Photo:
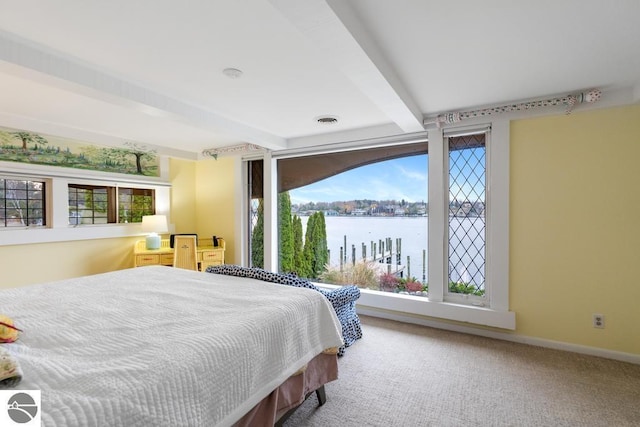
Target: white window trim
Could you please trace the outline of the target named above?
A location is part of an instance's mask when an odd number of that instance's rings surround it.
[[[145,177],[134,175],[117,174],[51,166],[6,162],[0,162],[0,174],[20,179],[39,180],[47,181],[47,227],[13,227],[0,229],[0,246],[46,243],[68,241],[139,236],[144,236],[140,224],[116,224],[70,225],[68,221],[69,214],[68,199],[68,184],[75,184],[135,188],[147,188],[155,190],[156,213],[169,216],[170,206],[170,182],[164,177]],[[161,158],[161,171],[168,171],[168,158]]]
[[[429,221],[429,298],[372,291],[361,289],[361,296],[357,302],[358,312],[387,318],[395,313],[406,316],[430,317],[506,329],[515,330],[515,313],[509,310],[509,138],[509,119],[491,121],[491,140],[487,147],[487,206],[491,206],[487,215],[487,260],[488,306],[480,307],[453,301],[445,301],[445,289],[448,279],[448,263],[446,247],[446,230],[447,224],[445,215],[448,210],[448,190],[445,186],[444,140],[442,128],[428,130],[429,150],[429,202],[430,206]],[[295,156],[295,149],[274,153],[269,152],[264,155],[265,270],[277,271],[277,202],[277,158]],[[247,180],[245,172],[242,179],[237,181],[237,192],[243,195],[246,190]],[[304,149],[305,156],[316,154],[310,149]],[[328,289],[337,288],[333,285],[317,284]],[[241,220],[238,226],[246,227],[246,220]],[[239,240],[241,246],[246,246],[246,240]],[[236,248],[244,254],[244,249]],[[385,143],[376,141],[380,145]]]
[[[445,180],[442,194],[438,194],[438,201],[442,200],[443,204],[445,224],[435,223],[433,227],[437,229],[444,224],[444,255],[448,254],[450,237],[449,231],[450,191],[450,178],[448,140],[450,137],[485,133],[486,161],[485,198],[486,196],[485,211],[485,294],[483,297],[474,295],[451,293],[448,289],[449,278],[448,259],[446,260],[444,269],[445,285],[442,290],[443,294],[440,301],[444,301],[485,307],[492,307],[491,300],[492,295],[491,291],[494,283],[493,258],[488,256],[494,248],[493,229],[492,224],[500,224],[492,220],[493,202],[499,203],[495,199],[489,185],[493,178],[492,158],[493,150],[491,127],[486,125],[472,127],[450,128],[443,131],[443,152],[442,161]]]
[[[449,200],[447,181],[447,154],[442,129],[429,129],[429,240],[428,244],[429,252],[429,294],[428,301],[418,306],[412,303],[397,301],[393,303],[405,313],[467,322],[507,329],[515,330],[515,313],[509,311],[509,141],[509,120],[494,120],[491,124],[491,136],[487,148],[487,184],[486,199],[487,210],[486,259],[487,307],[479,307],[463,303],[473,301],[465,295],[447,295],[448,281],[448,224],[447,220]],[[390,307],[380,307],[375,298],[364,295],[359,302],[374,309],[390,309]]]

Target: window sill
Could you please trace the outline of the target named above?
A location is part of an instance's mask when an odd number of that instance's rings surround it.
[[[357,302],[357,309],[364,314],[386,313],[393,312],[403,315],[429,317],[473,324],[511,330],[515,330],[515,313],[510,311],[503,312],[484,307],[444,302],[429,301],[428,298],[401,294],[387,293],[361,289],[361,295]],[[334,289],[339,286],[315,283],[321,288]]]
[[[74,226],[50,228],[40,227],[25,227],[6,229],[0,230],[0,246],[47,243],[69,241],[88,240],[95,239],[143,236],[140,224],[105,224],[103,225],[94,225]]]

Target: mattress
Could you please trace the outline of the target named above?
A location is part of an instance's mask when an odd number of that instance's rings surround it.
[[[340,324],[330,304],[321,294],[312,290],[278,285],[250,279],[211,274],[159,266],[150,266],[0,291],[0,313],[11,316],[23,331],[18,342],[3,345],[20,364],[24,376],[17,389],[38,389],[42,391],[42,420],[44,426],[181,426],[224,426],[233,424],[290,376],[325,349],[342,345]]]

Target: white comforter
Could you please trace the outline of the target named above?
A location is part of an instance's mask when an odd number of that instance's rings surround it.
[[[143,267],[75,279],[0,291],[0,313],[11,316],[24,332],[16,343],[4,345],[18,361],[25,376],[17,389],[42,389],[42,418],[44,426],[201,426],[231,425],[282,382],[322,350],[342,345],[340,324],[331,306],[321,294],[312,290],[286,286],[248,279],[162,267]]]

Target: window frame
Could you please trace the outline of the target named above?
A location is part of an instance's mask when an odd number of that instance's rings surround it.
[[[163,157],[160,162],[162,177],[150,177],[66,168],[54,166],[23,164],[15,162],[0,162],[0,175],[16,179],[44,181],[46,189],[46,226],[30,227],[13,227],[0,229],[0,246],[109,238],[144,236],[140,223],[118,223],[74,225],[69,223],[69,200],[68,185],[75,185],[151,189],[155,191],[155,213],[169,216],[171,184],[168,179],[168,157]]]
[[[277,271],[278,252],[277,241],[277,159],[288,156],[312,155],[330,150],[336,151],[409,142],[426,136],[429,144],[428,160],[429,182],[429,240],[427,245],[429,253],[428,269],[429,294],[428,298],[373,291],[362,289],[357,305],[360,313],[393,318],[400,320],[418,316],[430,317],[514,330],[516,313],[509,311],[509,284],[508,280],[509,244],[509,119],[497,119],[487,123],[480,123],[473,126],[476,130],[479,126],[491,127],[491,142],[487,143],[486,200],[487,210],[486,225],[487,229],[486,246],[486,306],[475,305],[464,295],[444,298],[448,285],[448,258],[447,237],[449,201],[449,189],[446,180],[448,152],[445,148],[444,130],[464,131],[468,127],[452,126],[430,129],[423,133],[376,140],[353,142],[322,147],[308,147],[264,153],[264,208],[265,230],[264,257],[265,269]],[[246,178],[237,183],[240,194],[247,188]],[[331,285],[317,284],[325,288],[336,288]],[[242,239],[240,245],[246,245],[246,239]]]
[[[488,184],[490,173],[490,161],[489,157],[491,142],[491,126],[482,126],[478,128],[467,128],[459,129],[455,128],[452,130],[443,132],[443,147],[444,151],[443,160],[443,164],[445,175],[446,208],[447,210],[446,218],[447,222],[445,229],[446,254],[449,254],[450,236],[449,220],[450,204],[450,195],[449,191],[450,187],[450,149],[449,138],[460,136],[479,134],[485,134],[485,243],[485,282],[484,287],[485,291],[485,295],[481,297],[477,295],[453,293],[449,291],[450,274],[449,269],[449,259],[447,259],[446,284],[443,290],[443,300],[449,302],[475,305],[476,306],[491,306],[491,292],[492,282],[486,278],[490,273],[490,263],[488,259],[489,248],[487,244],[487,240],[490,234],[491,230],[488,226],[488,220],[491,216],[492,208],[492,204],[488,196]]]
[[[18,177],[4,174],[0,174],[0,179],[4,179],[6,187],[6,181],[20,181],[30,183],[39,183],[43,185],[42,194],[42,205],[40,209],[42,212],[42,220],[43,224],[39,225],[35,224],[17,225],[12,225],[10,226],[6,224],[7,219],[5,218],[1,227],[0,225],[0,230],[31,227],[31,228],[38,227],[46,227],[48,223],[47,214],[47,183],[45,179],[22,177]],[[0,209],[6,209],[6,188],[5,189],[5,205],[4,207],[0,205]],[[29,199],[28,194],[30,190],[28,188],[23,191],[27,191],[27,202]],[[31,209],[27,208],[27,212]]]
[[[155,190],[150,188],[139,188],[127,186],[119,186],[117,189],[117,202],[115,208],[116,221],[119,223],[138,223],[142,221],[142,217],[146,215],[156,214]],[[142,202],[136,201],[136,197],[151,197],[148,210],[145,209],[137,210],[135,205]],[[121,214],[121,210],[124,210],[123,205],[127,205],[130,209],[128,214],[125,213]],[[129,221],[129,219],[134,216],[139,217],[139,221]],[[126,197],[126,204],[122,199]],[[132,193],[128,194],[129,190]]]
[[[92,203],[97,203],[96,196],[98,191],[104,191],[106,198],[105,204],[106,202],[104,216],[96,217],[96,210],[95,206],[90,209],[86,208],[83,210],[91,212],[91,225],[115,223],[116,219],[114,212],[116,208],[115,199],[116,187],[111,187],[104,185],[81,185],[73,183],[68,183],[68,189],[69,195],[68,200],[70,199],[72,188],[78,193],[78,190],[91,191]],[[84,223],[72,222],[71,217],[71,206],[69,206],[69,224],[74,225],[83,226],[88,224]],[[106,222],[95,222],[99,218],[106,220]],[[88,219],[83,214],[83,219]]]
[[[466,321],[515,330],[515,313],[509,311],[509,292],[508,271],[509,249],[509,120],[495,120],[490,123],[468,126],[454,126],[429,130],[429,201],[430,205],[429,228],[429,300],[434,302],[453,305],[469,304],[462,306],[474,309],[463,316],[457,314],[444,317],[451,320]],[[478,304],[478,299],[467,295],[448,294],[448,220],[449,202],[448,171],[448,143],[444,133],[475,133],[483,127],[489,128],[486,146],[486,274],[486,301],[484,306]]]
[[[151,215],[155,214],[155,190],[151,188],[147,188],[118,185],[90,185],[74,183],[68,183],[69,198],[68,199],[70,203],[72,189],[77,192],[80,190],[91,191],[91,195],[95,202],[96,191],[102,190],[106,196],[106,204],[104,216],[97,217],[95,214],[96,209],[82,209],[91,212],[91,223],[73,223],[71,213],[71,206],[69,206],[69,224],[82,226],[100,224],[129,223],[140,223],[143,215]],[[140,220],[128,222],[127,218],[123,219],[120,214],[123,195],[129,199],[127,205],[133,204],[133,201],[136,196],[152,196],[151,205],[151,210],[144,210],[136,213]],[[152,194],[135,194],[136,191],[141,193],[148,192]],[[100,221],[96,223],[96,219],[103,219],[107,222]],[[83,221],[89,218],[83,215]],[[126,194],[130,189],[133,194]]]

